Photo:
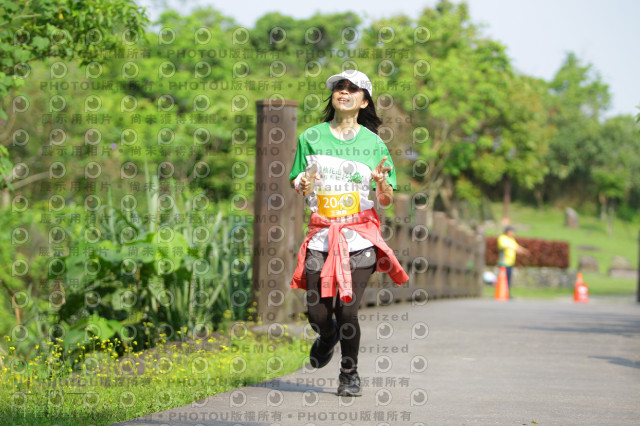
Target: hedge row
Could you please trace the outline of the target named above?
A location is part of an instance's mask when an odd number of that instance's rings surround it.
[[[539,239],[529,238],[516,238],[517,243],[531,252],[530,256],[519,254],[516,257],[516,266],[521,266],[556,267],[565,268],[569,267],[569,243],[564,241],[550,241]],[[486,244],[485,255],[486,264],[492,266],[497,264],[498,260],[497,237],[488,237],[484,240]]]

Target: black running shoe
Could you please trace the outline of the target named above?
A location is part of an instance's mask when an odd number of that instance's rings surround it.
[[[331,359],[333,355],[335,345],[339,342],[339,336],[338,329],[336,320],[334,318],[334,327],[335,331],[333,339],[328,342],[319,336],[313,344],[310,350],[310,365],[314,368],[321,368],[327,365]]]
[[[349,373],[341,372],[339,376],[339,384],[337,392],[338,396],[360,396],[361,394],[360,379],[356,369]]]

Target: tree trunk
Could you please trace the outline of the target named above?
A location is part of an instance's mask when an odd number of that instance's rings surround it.
[[[544,196],[543,191],[540,187],[536,187],[534,190],[534,196],[536,200],[537,208],[540,210],[542,210],[544,206],[543,199],[544,201]]]
[[[600,219],[603,223],[607,218],[607,200],[606,196],[602,193],[599,193],[600,209]]]
[[[503,209],[503,222],[508,224],[509,220],[509,214],[511,198],[511,181],[509,176],[505,175],[504,180],[504,186]]]
[[[608,207],[609,212],[609,216],[607,224],[607,232],[609,236],[613,236],[613,225],[615,214],[615,201],[611,200]]]
[[[16,300],[15,293],[3,280],[0,280],[0,281],[10,296],[11,304],[14,308],[14,314],[16,319],[17,325],[22,325],[22,313],[20,309]]]
[[[9,205],[10,201],[10,195],[9,188],[4,188],[2,191],[2,195],[0,201],[0,208],[4,208],[4,207]]]
[[[458,213],[456,207],[453,202],[453,198],[454,192],[453,183],[448,176],[443,183],[440,188],[440,196],[444,206],[445,210],[449,216],[453,218],[457,218]]]
[[[451,207],[450,198],[449,198],[447,189],[443,187],[441,187],[439,191],[440,198],[443,204],[443,206],[446,212],[449,212]]]

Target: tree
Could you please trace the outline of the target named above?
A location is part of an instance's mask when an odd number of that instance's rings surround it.
[[[415,81],[416,90],[412,92],[413,96],[403,98],[401,106],[409,115],[418,132],[428,129],[429,138],[413,146],[419,158],[421,170],[413,175],[415,181],[427,195],[427,207],[432,208],[436,198],[440,197],[447,210],[451,211],[456,181],[470,168],[477,149],[482,146],[491,146],[498,135],[502,113],[505,109],[507,82],[512,73],[509,61],[504,51],[505,47],[498,42],[482,37],[470,20],[466,3],[457,5],[445,0],[441,0],[434,9],[427,8],[414,24],[402,23],[387,26],[396,28],[396,39],[415,39],[417,30],[427,27],[432,35],[427,43],[414,43],[413,56],[409,61],[403,61],[397,74],[391,77],[398,80],[410,78]],[[415,73],[417,68],[426,60],[430,65],[430,72]]]
[[[573,52],[569,54],[549,85],[552,96],[550,123],[557,128],[557,132],[550,142],[549,151],[545,158],[550,170],[549,178],[545,183],[545,190],[550,190],[556,194],[563,194],[570,185],[577,184],[581,186],[586,182],[590,182],[591,168],[597,154],[596,146],[599,135],[600,118],[608,106],[610,97],[607,86],[589,64],[583,65]]]
[[[543,160],[548,148],[549,141],[555,130],[548,122],[547,92],[547,84],[542,80],[520,75],[514,75],[507,81],[506,94],[506,102],[503,107],[500,125],[497,131],[498,135],[493,141],[487,140],[483,145],[479,145],[471,166],[476,180],[484,184],[495,185],[501,181],[504,185],[503,208],[503,218],[508,220],[511,195],[512,182],[525,190],[532,190],[543,181],[549,170]]]
[[[640,189],[640,159],[637,154],[640,150],[640,136],[638,132],[639,127],[630,116],[619,116],[608,119],[602,126],[594,147],[595,153],[591,171],[591,176],[596,188],[601,207],[601,219],[605,220],[608,216],[607,230],[611,236],[612,230],[616,204],[629,198],[630,191]]]
[[[412,166],[413,180],[427,195],[427,207],[432,208],[437,197],[451,214],[456,215],[455,198],[462,198],[477,203],[481,197],[481,185],[495,185],[504,181],[507,188],[511,179],[529,189],[544,178],[547,170],[539,159],[546,149],[549,132],[545,100],[546,86],[541,81],[517,75],[513,72],[505,46],[499,42],[483,36],[470,20],[466,3],[456,5],[446,0],[442,0],[433,9],[427,8],[417,20],[413,21],[406,17],[389,18],[374,23],[364,44],[374,48],[380,45],[381,32],[386,28],[394,28],[393,46],[398,51],[405,47],[411,52],[407,60],[398,61],[394,72],[384,76],[392,82],[412,81],[416,87],[409,90],[400,88],[393,93],[401,113],[409,116],[414,128],[412,148],[419,159]],[[415,40],[425,40],[426,28],[431,32],[428,42],[420,43]]]
[[[103,61],[106,54],[112,53],[124,43],[138,43],[148,22],[144,9],[139,7],[131,0],[38,0],[28,1],[0,0],[0,100],[4,100],[12,90],[24,86],[24,81],[30,72],[29,63],[47,58],[72,59],[79,58],[81,65]],[[0,152],[0,188],[5,182],[7,173],[12,167],[6,153]],[[2,104],[0,104],[0,127],[7,129],[12,127],[11,120]],[[5,140],[8,135],[1,134],[0,139]]]

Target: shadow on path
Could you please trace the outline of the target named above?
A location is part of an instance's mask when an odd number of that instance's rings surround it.
[[[597,356],[589,356],[592,358],[606,360],[613,364],[633,368],[640,369],[640,361],[634,361],[629,359],[617,357]]]

